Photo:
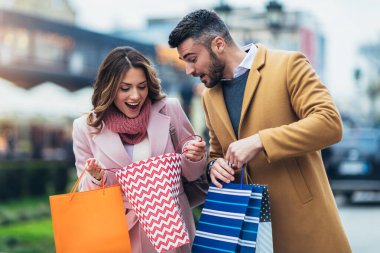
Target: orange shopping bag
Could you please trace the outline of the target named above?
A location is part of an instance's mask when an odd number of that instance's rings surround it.
[[[81,175],[73,187],[70,193],[60,195],[50,196],[50,203],[55,243],[56,253],[72,253],[76,252],[87,253],[102,253],[106,252],[119,253],[130,253],[131,249],[129,237],[128,227],[123,206],[122,193],[119,185],[108,187],[103,187],[100,189],[81,192],[75,192],[84,173],[84,170]]]

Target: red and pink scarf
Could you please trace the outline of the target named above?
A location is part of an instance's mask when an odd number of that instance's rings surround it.
[[[108,108],[104,118],[104,121],[107,128],[116,133],[118,133],[123,143],[130,144],[136,144],[140,142],[144,139],[147,134],[147,125],[148,125],[151,106],[151,102],[149,98],[147,98],[139,114],[136,118],[129,118],[123,113],[114,105],[113,105]]]

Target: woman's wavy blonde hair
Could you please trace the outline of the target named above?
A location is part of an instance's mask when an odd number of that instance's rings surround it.
[[[135,49],[131,47],[117,47],[110,52],[103,61],[100,66],[97,75],[94,85],[94,91],[92,97],[92,103],[93,107],[92,112],[88,114],[87,120],[87,124],[97,129],[95,133],[99,133],[103,126],[102,122],[106,111],[113,103],[117,93],[120,83],[129,69],[134,68],[139,68],[143,70],[147,80],[148,86],[148,96],[152,103],[153,103],[162,99],[166,96],[163,92],[160,84],[160,80],[157,76],[157,74],[151,63],[145,56]]]

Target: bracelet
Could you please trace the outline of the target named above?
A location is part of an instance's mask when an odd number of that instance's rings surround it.
[[[208,174],[209,174],[211,169],[213,165],[216,161],[216,159],[215,159],[211,161],[210,161],[208,165],[207,166]]]

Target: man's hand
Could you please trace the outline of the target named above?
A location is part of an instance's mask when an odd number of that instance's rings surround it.
[[[210,169],[210,172],[209,170],[211,180],[214,184],[216,186],[222,189],[222,184],[217,180],[220,180],[226,183],[229,183],[234,180],[234,176],[232,176],[236,173],[234,171],[223,158],[218,158],[214,163]]]
[[[255,134],[251,136],[234,142],[230,144],[226,154],[226,161],[227,161],[231,164],[234,169],[239,169],[245,164],[252,160],[262,149],[263,151],[263,147],[259,134]]]

